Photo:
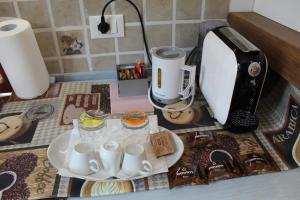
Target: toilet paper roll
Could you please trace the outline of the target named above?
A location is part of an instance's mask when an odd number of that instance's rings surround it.
[[[26,21],[21,19],[13,19],[0,22],[0,62],[6,74],[15,93],[19,98],[26,99],[31,99],[41,95],[48,89],[49,85],[49,75],[44,62],[36,40],[32,29],[30,24]]]

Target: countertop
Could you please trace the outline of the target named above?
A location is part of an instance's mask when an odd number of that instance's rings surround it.
[[[143,192],[132,193],[123,195],[92,198],[85,198],[88,199],[115,200],[132,200],[136,199],[151,200],[158,199],[171,200],[181,200],[185,199],[190,200],[198,200],[202,199],[213,200],[254,200],[300,200],[300,168],[287,171],[254,176],[233,179],[220,181],[207,185],[193,186],[185,186],[173,189],[172,190],[166,189]],[[80,198],[69,198],[74,200]]]

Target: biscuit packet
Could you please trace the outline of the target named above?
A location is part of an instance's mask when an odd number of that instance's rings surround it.
[[[174,144],[174,142],[167,131],[163,131],[161,132],[155,133],[150,135],[150,140],[156,157],[159,157],[171,154],[175,152],[176,151],[176,147]]]
[[[211,182],[213,182],[219,180],[235,178],[243,176],[243,171],[235,157],[234,159],[231,160],[231,159],[221,161],[211,162],[205,169],[208,177],[208,181]]]
[[[250,176],[251,175],[255,175],[267,173],[277,171],[279,171],[279,168],[277,166],[267,155],[263,154],[259,154],[251,153],[253,154],[249,154],[241,156],[241,163],[244,169],[246,175]]]
[[[239,156],[240,164],[243,168],[245,174],[243,175],[253,175],[266,173],[270,172],[279,171],[279,169],[275,162],[269,155],[267,152],[260,143],[253,133],[244,133],[244,134],[236,136],[236,140],[239,144],[240,149]]]
[[[187,165],[183,162],[178,162],[178,163],[171,167],[168,172],[169,184],[170,189],[171,189],[178,186],[189,185],[193,185],[208,184],[207,178],[206,177],[205,170],[201,169],[199,170],[197,166],[198,165],[192,165],[194,166]]]
[[[231,153],[226,149],[220,148],[220,145],[216,144],[214,145],[208,145],[201,148],[198,148],[198,152],[195,160],[197,160],[198,164],[198,168],[200,169],[201,167],[205,169],[205,173],[207,174],[208,181],[211,182],[224,179],[229,179],[238,177],[243,176],[243,171],[239,161],[238,155]]]
[[[199,131],[194,131],[196,132],[191,132],[187,134],[183,134],[180,136],[184,143],[186,147],[199,147],[208,145],[212,145],[216,143],[216,141],[215,139],[212,131],[207,131],[203,132]]]
[[[169,181],[169,185],[170,189],[174,188],[174,187],[186,185],[191,185],[208,184],[207,177],[204,168],[199,168],[197,164],[196,157],[197,152],[196,149],[193,149],[187,148],[184,153],[182,157],[175,165],[170,168],[169,169],[168,175]]]

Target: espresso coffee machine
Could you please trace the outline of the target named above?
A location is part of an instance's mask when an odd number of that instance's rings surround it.
[[[253,44],[231,27],[219,27],[209,32],[205,37],[203,44],[202,56],[201,61],[199,82],[200,88],[213,113],[213,117],[226,128],[235,132],[246,132],[256,129],[258,125],[258,121],[255,114],[266,76],[268,67],[267,59],[264,53]]]

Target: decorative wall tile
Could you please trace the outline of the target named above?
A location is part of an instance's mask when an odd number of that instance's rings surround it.
[[[185,0],[177,0],[176,11],[176,19],[181,20],[199,19],[201,18],[201,14],[202,0],[188,0],[188,2]]]
[[[91,54],[108,53],[115,52],[115,45],[114,38],[100,39],[91,39],[90,35],[90,31],[88,31],[89,43],[90,48],[90,52]]]
[[[49,74],[56,74],[61,73],[59,65],[59,62],[56,60],[49,60],[45,61],[46,66],[48,70]]]
[[[143,40],[142,33],[140,26],[136,26],[134,27],[126,27],[125,30],[125,37],[122,38],[118,38],[119,46],[119,50],[122,51],[134,51],[143,50],[144,46]]]
[[[100,71],[115,70],[116,68],[116,57],[114,56],[100,56],[102,57],[98,57],[92,58],[92,63],[93,71]]]
[[[230,0],[206,0],[205,7],[205,19],[225,19],[227,16],[229,8]]]
[[[146,34],[147,34],[149,48],[163,46],[171,46],[172,44],[172,25],[150,25],[152,26],[147,26],[147,30]]]
[[[147,0],[146,3],[146,10],[147,20],[150,21],[171,20],[172,18],[172,0]]]
[[[36,38],[40,49],[43,57],[50,57],[57,56],[57,53],[55,49],[54,41],[53,36],[51,32],[39,32],[41,33],[36,33],[35,36]]]
[[[62,58],[65,73],[89,71],[88,64],[91,62],[94,71],[108,70],[114,70],[117,60],[121,63],[131,63],[139,59],[143,61],[145,57],[144,53],[144,45],[143,38],[138,16],[134,7],[124,0],[117,0],[107,7],[105,14],[108,15],[112,13],[112,7],[115,14],[123,14],[125,23],[132,22],[136,23],[125,24],[125,36],[120,38],[94,39],[90,39],[90,29],[84,25],[89,25],[89,16],[101,15],[102,9],[109,0],[0,0],[0,17],[16,17],[15,8],[13,2],[17,2],[20,12],[21,17],[30,21],[34,30],[43,57],[46,58],[46,64],[50,73],[61,73],[58,61]],[[199,23],[190,24],[189,21],[179,21],[182,20],[200,20],[203,13],[206,19],[226,19],[230,0],[132,0],[137,6],[143,17],[145,17],[144,21],[150,24],[145,27],[149,48],[161,46],[170,46],[174,45],[183,48],[191,48],[197,45],[199,30]],[[174,34],[172,32],[174,27],[172,27],[173,13],[176,21]],[[50,16],[54,18],[54,26],[52,26]],[[55,42],[58,42],[59,52],[57,51]],[[172,38],[175,34],[175,43],[172,44]],[[86,23],[81,19],[83,14],[85,17]],[[57,37],[53,38],[53,30]],[[83,4],[83,10],[80,8],[82,2]],[[112,53],[112,57],[104,54],[109,54]],[[176,6],[175,14],[172,12]],[[118,47],[118,52],[116,51],[115,47]],[[86,48],[89,48],[88,54]],[[172,4],[176,1],[176,5]]]
[[[127,55],[120,55],[120,63],[123,64],[127,64],[134,63],[138,60],[142,62],[144,62],[144,55],[142,54],[129,54]]]
[[[116,15],[117,14],[123,14],[125,23],[126,22],[139,22],[139,19],[138,14],[135,9],[129,2],[123,0],[119,1],[121,0],[115,2]],[[143,17],[143,11],[142,0],[132,0],[133,3],[138,7],[139,11]]]
[[[13,4],[12,2],[0,2],[0,17],[15,17],[16,15]]]
[[[61,54],[62,55],[69,55],[84,54],[85,52],[85,50],[83,42],[83,35],[81,31],[69,31],[67,32],[57,32],[57,37],[58,37]]]
[[[89,16],[96,16],[101,15],[102,9],[104,6],[108,1],[109,0],[84,0],[85,15],[86,19],[86,23],[89,24],[89,19],[88,21]],[[108,6],[105,11],[106,16],[111,14],[111,8],[112,7]]]
[[[52,8],[55,24],[57,27],[66,26],[72,26],[81,25],[81,17],[79,5],[79,1],[77,0],[51,0]]]
[[[50,27],[50,22],[47,9],[46,0],[36,0],[32,1],[22,1],[18,2],[18,6],[20,11],[21,17],[22,18],[29,21],[30,22],[32,27],[35,28],[46,28]]]
[[[64,59],[62,60],[63,64],[63,68],[65,73],[83,72],[87,72],[89,71],[88,67],[87,60],[86,58],[74,58],[70,59]]]
[[[175,45],[178,47],[184,48],[185,47],[193,47],[197,45],[199,30],[199,24],[177,24],[176,27],[176,40]]]

